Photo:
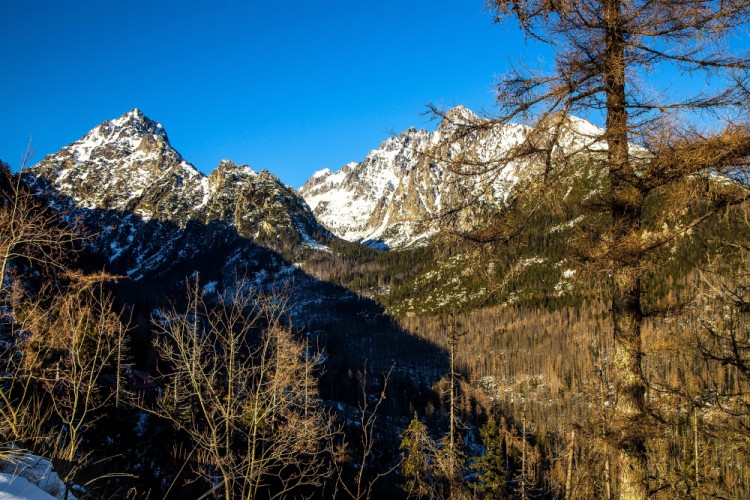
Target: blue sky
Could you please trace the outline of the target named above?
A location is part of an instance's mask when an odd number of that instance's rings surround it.
[[[448,106],[463,104],[475,110],[494,110],[493,82],[520,55],[527,61],[542,57],[512,25],[494,25],[481,0],[445,1],[440,0],[258,1],[63,1],[3,0],[0,11],[0,158],[17,168],[30,137],[36,152],[34,162],[74,141],[96,125],[136,107],[165,126],[172,143],[186,159],[208,174],[223,157],[276,173],[285,182],[297,188],[315,171],[325,167],[335,169],[350,161],[358,161],[392,133],[412,126],[429,128],[435,125],[422,115],[428,102]]]

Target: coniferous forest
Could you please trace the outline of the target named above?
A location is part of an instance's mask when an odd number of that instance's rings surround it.
[[[0,162],[0,498],[354,498],[500,498],[541,499],[750,498],[750,54],[726,45],[750,20],[747,1],[573,0],[509,2],[485,1],[486,23],[516,24],[521,33],[545,46],[553,64],[537,72],[520,65],[498,79],[496,109],[482,117],[468,110],[425,103],[439,127],[433,132],[409,130],[386,141],[362,162],[315,174],[299,191],[286,186],[274,174],[224,160],[209,176],[199,172],[172,147],[163,128],[137,109],[101,124],[79,140],[36,163],[27,157],[17,170]],[[695,93],[664,91],[655,75],[666,68],[706,80]]]

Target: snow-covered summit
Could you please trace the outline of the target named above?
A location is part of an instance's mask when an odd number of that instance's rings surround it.
[[[115,127],[119,127],[124,128],[128,126],[133,127],[141,131],[147,131],[150,133],[158,133],[166,138],[166,132],[161,124],[150,119],[138,108],[133,108],[132,110],[125,113],[121,116],[112,120],[105,121],[104,124],[108,123]]]
[[[65,196],[76,208],[107,210],[137,215],[140,219],[169,221],[183,227],[189,220],[205,223],[218,220],[237,227],[243,237],[256,238],[265,230],[266,236],[275,231],[285,234],[299,233],[298,238],[304,240],[321,229],[310,210],[296,192],[286,186],[275,176],[267,172],[257,173],[248,166],[224,159],[208,177],[199,171],[171,146],[165,128],[136,108],[119,117],[105,121],[76,141],[44,159],[27,171],[34,176],[41,177],[59,194]]]
[[[434,132],[411,128],[382,142],[379,148],[371,151],[362,162],[348,164],[337,171],[324,170],[315,173],[299,190],[320,221],[336,235],[347,240],[364,242],[378,248],[399,248],[422,243],[438,230],[437,218],[447,210],[464,202],[467,195],[495,203],[506,198],[528,164],[518,161],[507,163],[503,159],[511,149],[526,140],[531,128],[518,124],[493,124],[462,105],[445,112],[443,119]],[[601,147],[601,129],[584,120],[571,117],[560,143],[567,150]],[[497,175],[481,178],[462,176],[447,164],[459,162],[464,157],[485,164],[499,164]],[[460,133],[468,127],[472,127],[473,133]],[[438,147],[449,143],[447,149]]]
[[[238,164],[231,160],[227,159],[222,159],[212,174],[218,170],[219,171],[231,172],[232,175],[249,176],[256,176],[259,174],[246,164]]]
[[[299,190],[320,221],[335,234],[347,240],[364,242],[378,248],[398,248],[422,243],[438,229],[432,221],[458,194],[452,186],[458,180],[443,162],[436,161],[432,154],[437,146],[459,126],[479,123],[482,119],[465,107],[459,106],[448,111],[435,132],[411,128],[382,142],[379,148],[371,151],[362,162],[348,164],[338,171],[315,175]],[[478,150],[493,151],[514,144],[514,139],[506,137],[499,128],[491,134],[477,138],[470,146]],[[502,176],[497,185],[503,184],[507,179]]]
[[[483,119],[471,110],[462,105],[458,105],[448,110],[445,114],[443,120],[444,123],[453,123],[461,125],[467,125],[481,122]]]
[[[139,149],[144,152],[149,145],[160,143],[169,145],[169,140],[165,131],[161,124],[151,120],[143,114],[141,110],[134,108],[134,109],[113,120],[108,120],[93,129],[82,138],[67,147],[71,151],[78,162],[87,161],[91,158],[92,153],[103,147],[110,146],[116,147],[121,151],[131,153]],[[175,150],[171,153],[180,156]]]
[[[30,172],[44,177],[59,192],[69,197],[78,207],[131,211],[147,219],[164,215],[161,209],[168,204],[175,213],[179,213],[178,222],[183,223],[190,217],[190,200],[201,197],[202,174],[171,146],[166,132],[160,124],[148,118],[138,109],[134,109],[117,118],[104,121],[77,141],[46,157],[37,165],[31,168]]]
[[[313,173],[311,177],[312,178],[316,178],[323,177],[331,173],[331,170],[327,168],[324,168]]]

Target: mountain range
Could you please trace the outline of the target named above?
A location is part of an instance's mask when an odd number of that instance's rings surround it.
[[[135,310],[137,330],[147,332],[151,315],[161,307],[184,299],[186,281],[199,284],[207,300],[218,301],[240,287],[252,293],[282,294],[289,301],[285,314],[295,327],[308,333],[317,345],[328,353],[327,368],[333,377],[372,352],[389,353],[372,359],[367,368],[387,372],[398,358],[399,364],[393,376],[431,385],[444,367],[437,348],[421,345],[423,340],[403,334],[377,303],[306,270],[306,261],[334,259],[343,251],[361,246],[343,241],[319,223],[302,196],[266,170],[258,172],[225,159],[208,175],[202,174],[171,146],[165,129],[136,108],[115,119],[103,122],[78,140],[22,172],[26,185],[66,219],[80,225],[88,236],[85,245],[87,266],[96,270],[104,267],[112,274],[127,277],[116,284],[116,295]],[[422,351],[422,357],[406,356],[405,351]],[[147,347],[148,342],[139,341],[134,344]]]
[[[506,199],[515,184],[533,166],[519,161],[509,163],[492,175],[480,180],[461,175],[448,165],[467,156],[485,164],[491,164],[527,138],[528,128],[519,124],[490,125],[458,141],[452,140],[461,126],[490,123],[462,106],[448,110],[435,131],[409,129],[385,141],[359,162],[348,163],[337,171],[319,170],[297,192],[267,171],[259,172],[225,159],[208,175],[201,173],[171,146],[165,128],[136,109],[100,124],[77,141],[46,157],[27,172],[67,199],[69,207],[114,211],[135,216],[142,221],[168,221],[182,228],[191,221],[205,224],[218,221],[235,227],[239,236],[277,247],[280,241],[322,248],[333,235],[348,241],[359,242],[380,250],[404,248],[424,244],[438,231],[440,215],[465,201],[467,196],[496,203]],[[589,144],[601,136],[601,130],[582,120],[571,118],[569,145]],[[448,150],[440,149],[448,141],[454,141]]]
[[[73,266],[84,272],[105,270],[118,277],[105,285],[126,321],[132,365],[147,374],[162,374],[162,362],[153,347],[165,309],[188,317],[186,290],[200,290],[202,299],[220,311],[236,291],[279,301],[283,317],[306,353],[322,361],[316,384],[323,403],[344,430],[346,442],[358,443],[370,412],[381,414],[373,430],[387,447],[382,456],[385,465],[399,455],[398,444],[414,415],[424,416],[436,432],[445,431],[447,373],[460,373],[462,407],[505,408],[518,424],[517,401],[529,401],[536,422],[549,422],[558,437],[575,422],[603,416],[595,409],[611,398],[599,375],[612,349],[606,269],[586,268],[587,248],[598,248],[610,222],[604,204],[609,190],[609,176],[600,166],[602,131],[584,120],[565,116],[552,141],[519,124],[495,124],[461,107],[448,111],[435,131],[410,129],[385,141],[358,163],[349,163],[337,171],[319,170],[299,191],[285,185],[275,175],[226,160],[205,176],[173,149],[163,127],[136,109],[94,128],[80,139],[22,172],[20,177],[40,199],[82,229],[83,248]],[[643,278],[643,303],[648,314],[681,302],[695,273],[710,255],[703,244],[735,232],[743,242],[742,227],[723,216],[675,239],[651,254],[655,265]],[[471,230],[483,222],[507,224],[519,230],[508,240],[480,245],[440,237],[446,218]],[[528,148],[573,161],[558,170],[543,196],[533,199],[519,195],[546,166],[538,157],[522,155]],[[135,452],[121,470],[155,469],[153,484],[168,485],[158,467],[142,467],[141,445],[134,440],[120,447]],[[643,213],[644,228],[655,229],[662,193],[656,193]],[[490,166],[485,175],[464,175],[463,167]],[[154,446],[147,455],[160,456],[162,439],[142,438]],[[454,208],[472,204],[465,218],[450,219]],[[141,418],[137,412],[121,427],[140,427]],[[13,276],[43,276],[34,269],[21,268]],[[661,340],[648,335],[651,353],[661,348]],[[144,427],[157,434],[161,424],[155,421]],[[105,419],[105,433],[120,431]],[[363,470],[364,458],[350,470]]]

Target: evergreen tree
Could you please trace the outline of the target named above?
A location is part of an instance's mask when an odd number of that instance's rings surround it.
[[[507,471],[504,462],[502,430],[497,424],[494,418],[490,417],[480,430],[480,433],[485,450],[482,456],[476,457],[472,469],[477,472],[478,483],[476,490],[491,498],[505,498],[507,494]]]
[[[433,465],[432,461],[435,450],[435,445],[429,435],[426,425],[420,421],[416,414],[403,434],[400,448],[403,458],[400,466],[400,470],[406,480],[403,486],[409,497],[423,498],[430,495],[431,490],[431,479],[433,475]]]

